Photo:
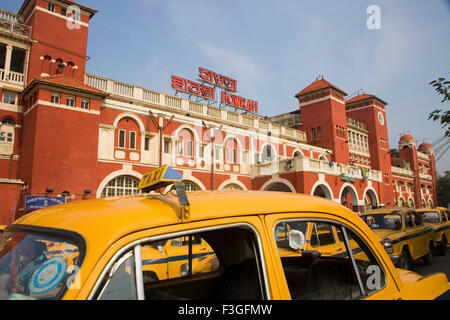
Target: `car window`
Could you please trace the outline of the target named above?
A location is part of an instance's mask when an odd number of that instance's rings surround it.
[[[108,280],[105,284],[99,298],[101,300],[134,300],[137,296],[135,276],[135,267],[134,263],[135,261],[133,253],[129,252],[116,263],[111,270],[111,274]]]
[[[333,223],[309,221],[302,221],[303,224],[321,226],[317,229],[309,228],[310,231],[299,237],[304,239],[303,248],[296,247],[298,243],[288,249],[280,246],[280,242],[276,241],[286,280],[292,299],[303,300],[326,300],[330,299],[335,300],[359,299],[383,288],[385,284],[385,273],[369,248],[359,236],[348,228],[344,229],[339,225]],[[316,244],[312,246],[312,237],[317,236],[319,230],[332,231],[334,227],[339,235],[345,242],[338,242],[331,256],[328,247]],[[274,227],[276,229],[286,222],[280,222]],[[292,237],[299,233],[296,231],[291,233]],[[291,244],[296,242],[291,239]]]
[[[414,227],[413,221],[411,217],[411,214],[409,213],[408,212],[405,216],[405,223],[407,228],[410,228]]]
[[[423,223],[419,215],[420,214],[415,213],[411,213],[412,217],[414,220],[414,224],[417,226],[422,226],[423,224]]]
[[[313,223],[312,227],[311,238],[311,246],[315,247],[316,246],[324,246],[334,244],[336,243],[332,229],[331,225],[330,225],[326,223]]]
[[[116,269],[122,273],[120,280],[125,288],[122,293],[129,295],[126,299],[165,300],[191,299],[196,300],[254,300],[263,299],[267,297],[264,273],[261,266],[261,253],[255,232],[246,227],[224,227],[210,231],[206,231],[155,241],[143,241],[134,249],[139,251],[135,258],[141,258],[136,263],[135,268],[141,270],[135,275],[131,273],[133,266]],[[137,282],[136,292],[143,292],[137,296],[126,292]],[[110,286],[114,284],[111,280],[109,284],[104,283],[99,287]],[[102,293],[96,297],[102,298],[107,289],[102,289]],[[116,296],[120,299],[126,298]]]
[[[402,230],[402,220],[400,214],[391,213],[386,214],[370,214],[361,216],[364,222],[372,229],[381,229]]]
[[[425,222],[435,223],[439,223],[439,213],[435,211],[428,211],[424,212],[419,212],[419,213]]]
[[[43,299],[47,300],[54,299],[60,299],[68,288],[70,287],[80,268],[82,258],[84,253],[78,244],[67,239],[38,233],[33,233],[18,231],[7,231],[1,236],[0,243],[0,300]]]
[[[447,222],[447,218],[445,212],[441,211],[440,213],[442,222]]]

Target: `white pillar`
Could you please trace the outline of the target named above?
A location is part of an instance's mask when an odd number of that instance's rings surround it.
[[[13,46],[8,44],[6,47],[5,65],[5,74],[8,80],[9,80],[9,76],[11,63],[12,52]]]

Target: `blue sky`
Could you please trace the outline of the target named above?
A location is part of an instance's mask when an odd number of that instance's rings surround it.
[[[424,140],[431,143],[444,135],[439,123],[427,119],[427,114],[438,107],[448,109],[450,104],[441,105],[441,99],[427,83],[439,77],[450,78],[450,41],[450,0],[390,0],[285,0],[281,1],[231,0],[226,1],[200,0],[132,0],[128,1],[110,0],[79,0],[81,4],[99,10],[91,21],[89,34],[87,72],[171,94],[170,75],[175,75],[194,80],[198,77],[198,67],[203,67],[238,80],[238,95],[258,101],[260,114],[269,116],[296,110],[299,104],[293,96],[323,73],[325,79],[351,94],[361,89],[388,102],[387,113],[390,147],[396,148],[401,134],[407,131],[420,143]],[[378,5],[381,11],[381,30],[369,30],[365,24],[370,15],[366,11],[370,5]],[[438,173],[450,169],[450,151],[437,162]],[[3,0],[3,8],[16,13],[22,1]]]

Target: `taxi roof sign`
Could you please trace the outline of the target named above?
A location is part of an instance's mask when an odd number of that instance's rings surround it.
[[[172,168],[166,164],[162,166],[152,170],[144,174],[141,179],[138,186],[137,190],[143,190],[144,192],[148,192],[162,188],[168,185],[172,184],[177,181],[182,181],[182,174]]]

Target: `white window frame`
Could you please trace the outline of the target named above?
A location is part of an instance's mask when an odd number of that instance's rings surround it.
[[[66,106],[73,107],[75,107],[75,103],[76,99],[75,96],[67,95],[66,100]],[[70,100],[72,103],[71,105],[69,102]]]
[[[60,104],[61,98],[61,97],[60,93],[53,92],[51,95],[51,99],[50,102],[56,104]]]
[[[192,140],[186,140],[186,156],[191,157],[195,156],[194,155],[194,144]]]
[[[17,93],[10,91],[4,90],[2,96],[2,103],[4,103],[12,105],[17,105],[18,96]],[[14,96],[14,100],[12,104],[11,102],[11,99],[13,95]],[[6,97],[5,94],[8,95],[8,94],[12,96]],[[5,98],[9,100],[7,101],[5,101]]]
[[[88,99],[82,99],[81,102],[81,108],[86,110],[90,110],[90,100]]]
[[[129,131],[129,139],[128,143],[129,149],[136,150],[137,139],[136,132],[134,131]],[[131,145],[134,144],[134,146]],[[134,138],[133,136],[134,134]]]
[[[56,12],[56,8],[55,4],[48,2],[48,5],[47,10],[51,12]]]
[[[121,148],[125,148],[126,144],[126,130],[120,129],[118,131],[118,147]],[[123,133],[123,145],[121,145],[121,133]]]

